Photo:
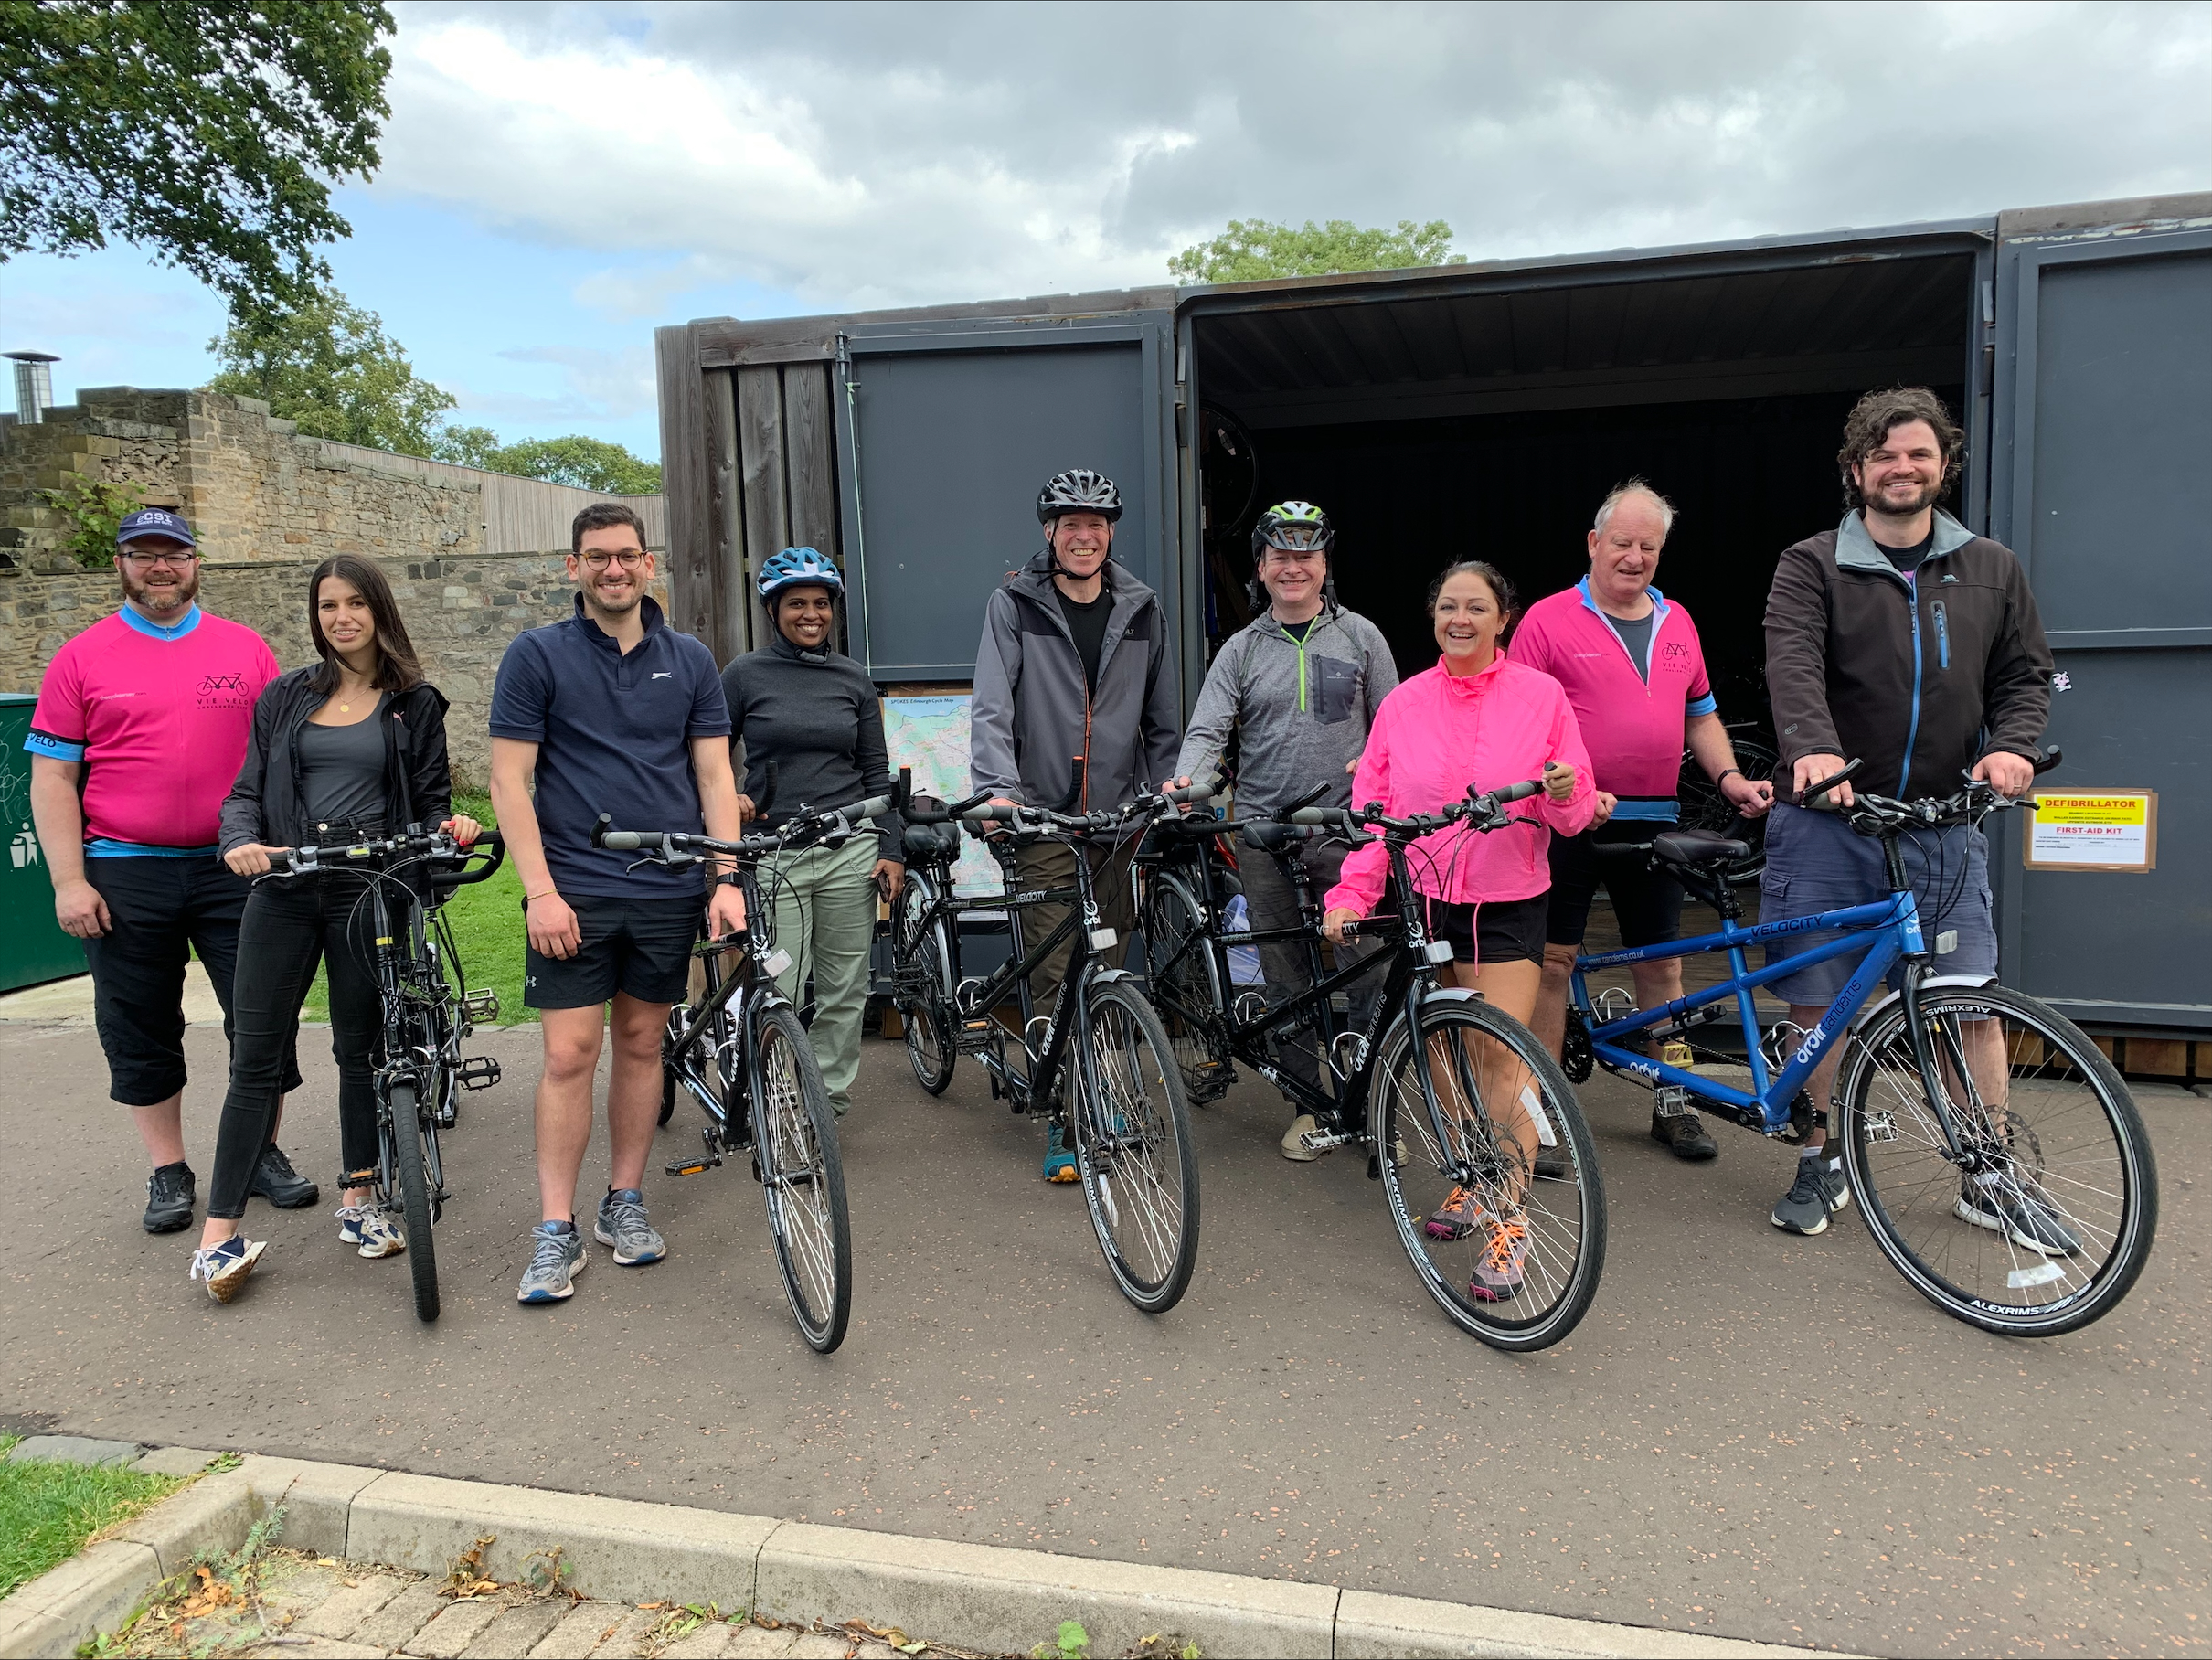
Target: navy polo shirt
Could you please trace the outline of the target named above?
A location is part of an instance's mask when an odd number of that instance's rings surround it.
[[[562,895],[645,898],[698,896],[703,889],[697,867],[681,873],[650,864],[628,870],[637,855],[594,849],[588,837],[599,813],[611,814],[615,828],[699,834],[705,829],[687,744],[692,738],[727,736],[732,729],[721,681],[708,647],[669,626],[652,598],[641,600],[645,636],[628,654],[586,614],[580,594],[569,619],[523,633],[510,643],[498,667],[489,721],[492,736],[537,743],[534,803],[549,872]]]

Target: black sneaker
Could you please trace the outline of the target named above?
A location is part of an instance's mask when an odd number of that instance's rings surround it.
[[[1831,1169],[1825,1155],[1799,1158],[1797,1176],[1792,1188],[1777,1204],[1770,1218],[1773,1225],[1786,1231],[1805,1236],[1816,1235],[1827,1229],[1829,1213],[1843,1208],[1849,1201],[1849,1191],[1840,1174]]]
[[[250,1197],[264,1197],[279,1208],[298,1208],[314,1205],[320,1197],[317,1185],[298,1174],[280,1147],[272,1143],[262,1150],[249,1189]]]
[[[144,1230],[152,1234],[170,1233],[185,1229],[192,1219],[196,1198],[196,1177],[188,1165],[181,1163],[156,1168],[147,1179],[148,1202],[142,1219]]]
[[[1717,1143],[1703,1128],[1701,1122],[1693,1110],[1664,1116],[1654,1112],[1650,1131],[1652,1139],[1669,1149],[1676,1157],[1686,1161],[1700,1162],[1716,1158],[1718,1151]]]
[[[1568,1150],[1562,1146],[1542,1147],[1536,1159],[1533,1166],[1535,1176],[1541,1179],[1558,1181],[1571,1181],[1574,1177],[1574,1165]]]

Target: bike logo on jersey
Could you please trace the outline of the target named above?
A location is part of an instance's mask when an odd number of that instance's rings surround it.
[[[227,690],[245,693],[245,677],[240,674],[211,674],[202,679],[197,689],[203,695]]]

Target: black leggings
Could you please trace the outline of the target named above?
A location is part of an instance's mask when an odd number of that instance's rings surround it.
[[[233,1220],[242,1217],[254,1170],[279,1107],[291,1035],[320,958],[327,965],[334,1054],[338,1063],[343,1175],[374,1167],[378,1156],[373,1077],[374,1054],[381,1037],[380,989],[375,970],[373,910],[363,878],[348,873],[327,873],[311,878],[265,879],[253,886],[239,925],[232,1003],[234,1027],[230,1080],[220,1122],[207,1217]]]

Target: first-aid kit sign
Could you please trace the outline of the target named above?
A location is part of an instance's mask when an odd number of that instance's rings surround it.
[[[2156,845],[2156,793],[2148,791],[2037,791],[2036,806],[2025,849],[2025,862],[2030,868],[2143,872],[2154,869]]]

